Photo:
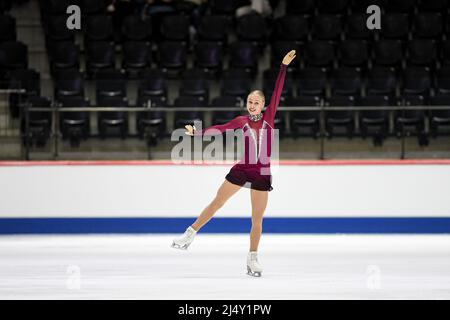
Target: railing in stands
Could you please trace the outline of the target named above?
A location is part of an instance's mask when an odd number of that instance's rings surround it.
[[[0,143],[7,141],[5,140],[16,139],[21,140],[20,125],[21,124],[17,125],[12,116],[10,106],[10,97],[13,93],[17,98],[17,103],[21,105],[22,94],[26,93],[26,90],[16,87],[15,89],[0,89]],[[25,152],[22,148],[22,144],[20,144],[20,150],[19,152],[22,158]],[[0,85],[1,88],[5,87]],[[20,114],[19,117],[20,120]]]
[[[30,149],[29,146],[29,136],[30,138],[29,124],[30,112],[48,111],[52,113],[52,129],[51,136],[53,139],[53,157],[56,161],[58,157],[58,145],[60,137],[59,124],[55,119],[59,119],[59,114],[63,112],[109,112],[113,111],[128,112],[139,112],[160,111],[165,112],[188,111],[244,111],[243,107],[198,107],[196,108],[184,107],[97,107],[93,106],[89,107],[61,107],[55,104],[50,108],[41,108],[35,107],[31,108],[26,103],[23,114],[25,115],[25,131],[23,135],[25,140],[25,159],[29,160]],[[387,111],[391,120],[395,111],[422,110],[428,111],[435,110],[450,110],[450,106],[350,106],[346,107],[324,106],[322,102],[322,106],[307,107],[301,106],[282,106],[278,107],[278,111],[303,112],[318,111],[320,117],[319,126],[320,152],[319,159],[325,159],[326,152],[324,142],[327,135],[325,121],[325,113],[328,111],[353,111],[357,112],[364,111]],[[401,133],[401,146],[399,152],[399,159],[406,159],[405,140],[409,133],[405,129],[403,125]],[[358,119],[357,115],[354,115],[353,120]],[[430,133],[426,131],[426,136]],[[151,106],[151,102],[147,105]]]

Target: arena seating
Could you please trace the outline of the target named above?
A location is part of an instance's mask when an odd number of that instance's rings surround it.
[[[128,106],[127,85],[136,80],[137,99],[132,105],[143,106],[151,99],[157,105],[187,107],[234,106],[238,98],[245,99],[251,88],[261,88],[270,97],[277,71],[277,66],[286,52],[294,48],[299,56],[290,67],[282,96],[282,106],[377,106],[441,105],[447,103],[450,96],[450,0],[322,0],[286,0],[286,15],[279,17],[264,17],[254,12],[235,19],[234,12],[243,1],[212,0],[194,14],[185,8],[149,15],[144,20],[142,13],[137,11],[119,21],[107,9],[108,2],[103,0],[78,0],[72,1],[40,0],[41,14],[55,95],[47,98],[67,106]],[[41,106],[38,70],[28,70],[27,46],[16,39],[16,20],[5,12],[0,17],[0,81],[3,87],[14,87],[13,82],[21,84],[28,92],[21,97]],[[326,111],[326,131],[329,138],[339,134],[352,138],[356,136],[389,137],[389,111],[362,111]],[[429,120],[433,137],[440,134],[440,128],[448,123],[448,112],[423,110],[393,112],[393,133],[424,135],[424,121]],[[313,138],[319,135],[318,112],[287,112],[290,129],[286,131],[283,113],[279,111],[280,129],[294,137],[306,130]],[[121,137],[127,137],[126,113],[101,113],[98,124],[100,135],[105,138],[109,127],[118,127]],[[155,137],[166,135],[166,113],[155,112],[138,116],[138,131],[141,136],[148,126],[157,128]],[[60,127],[66,137],[73,132],[85,138],[89,136],[86,113],[73,113],[74,121],[64,116]],[[67,4],[76,4],[82,7],[82,30],[75,32],[65,28]],[[382,9],[382,30],[367,30],[365,7],[377,3]],[[175,113],[174,125],[178,127],[204,117],[203,111],[184,111]],[[96,101],[87,102],[85,94],[86,81],[95,81]],[[179,84],[178,97],[168,101],[168,81],[175,81]],[[237,112],[213,112],[213,120],[220,123],[232,118]],[[263,69],[261,61],[265,54],[269,55],[272,67]],[[13,116],[18,117],[17,97],[11,96]],[[213,82],[219,85],[220,96],[211,93],[210,86]],[[71,126],[83,128],[79,130],[69,130]]]

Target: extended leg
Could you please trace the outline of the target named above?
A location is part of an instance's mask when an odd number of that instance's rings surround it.
[[[229,198],[238,191],[241,187],[237,185],[230,183],[226,179],[217,192],[216,196],[212,202],[206,207],[194,223],[186,229],[185,233],[179,238],[175,239],[172,244],[172,248],[182,249],[186,250],[193,241],[198,230],[210,220],[218,209],[222,207]]]
[[[260,238],[262,233],[262,225],[263,215],[267,205],[268,197],[268,191],[260,191],[251,189],[252,213],[252,226],[250,234],[250,250],[248,254],[247,261],[247,273],[253,276],[260,277],[262,272],[262,268],[258,261],[257,256],[257,251],[259,243]]]
[[[227,200],[237,192],[241,187],[241,186],[233,184],[226,180],[225,180],[221,186],[218,190],[216,196],[213,200],[202,212],[195,222],[191,226],[197,231],[206,224],[221,207],[225,204]]]
[[[262,227],[263,215],[267,205],[268,199],[268,191],[261,191],[252,189],[251,192],[252,214],[252,226],[250,234],[250,251],[257,251],[259,242],[262,232]]]

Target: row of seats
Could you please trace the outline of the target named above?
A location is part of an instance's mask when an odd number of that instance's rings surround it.
[[[450,29],[448,15],[436,12],[423,12],[409,15],[405,13],[390,13],[382,15],[380,30],[371,30],[367,28],[366,23],[368,15],[359,13],[352,14],[348,16],[343,17],[336,15],[318,15],[313,19],[299,15],[288,14],[273,21],[273,38],[282,38],[289,40],[304,41],[308,39],[334,40],[338,40],[342,38],[371,40],[376,36],[387,39],[400,39],[404,40],[409,37],[424,38],[439,38],[445,35]]]
[[[293,42],[275,42],[272,46],[272,64],[278,65],[285,53],[292,49],[296,49],[298,53],[298,58],[290,68],[309,67],[331,68],[341,66],[365,69],[372,65],[398,68],[404,66],[420,66],[434,68],[444,65],[450,65],[450,39],[439,44],[432,40],[417,39],[404,44],[395,40],[382,40],[375,42],[371,48],[363,41],[354,40],[344,41],[335,46],[329,42],[321,41],[312,41],[301,48]],[[188,63],[188,55],[184,46],[176,42],[166,42],[160,43],[155,54],[148,42],[124,42],[121,60],[121,66],[130,78],[140,77],[143,71],[155,65],[165,69],[170,76],[180,76],[186,68]],[[259,70],[257,49],[249,42],[235,42],[231,44],[228,56],[224,55],[220,46],[214,43],[206,42],[199,42],[195,47],[193,59],[195,67],[208,71],[211,75],[220,76],[228,59],[228,67],[245,69],[253,78]],[[92,43],[86,49],[86,69],[88,77],[94,77],[98,70],[116,67],[117,55],[113,43],[100,41]],[[71,42],[60,42],[52,47],[50,51],[50,63],[53,71],[58,69],[79,68],[80,64],[80,57],[79,48]],[[14,55],[15,60],[22,55]]]
[[[411,15],[399,13],[383,14],[381,31],[375,32],[366,27],[367,14],[353,14],[345,18],[337,15],[318,15],[313,19],[299,15],[288,14],[274,20],[272,24],[268,24],[266,19],[257,14],[249,14],[239,18],[236,23],[235,32],[239,40],[246,41],[255,41],[264,45],[269,39],[280,39],[302,41],[309,39],[330,40],[338,40],[344,37],[370,40],[375,35],[389,39],[406,39],[410,36],[421,38],[439,38],[450,31],[450,19],[444,14],[432,12]],[[154,31],[160,32],[164,41],[182,41],[187,44],[190,39],[190,21],[188,16],[182,15],[167,15],[163,17],[161,25],[153,31],[150,20],[143,20],[138,16],[132,15],[125,18],[120,33],[116,33],[113,26],[111,17],[105,14],[91,16],[83,20],[82,29],[86,41],[113,40],[151,40]],[[201,18],[198,28],[198,39],[218,42],[222,44],[226,44],[230,26],[229,20],[223,16],[206,15]],[[52,41],[66,41],[74,39],[75,32],[66,28],[67,15],[53,16],[44,25],[47,38]]]
[[[435,68],[444,65],[450,65],[450,39],[440,43],[427,39],[416,39],[406,43],[396,40],[380,40],[369,46],[363,41],[354,40],[344,41],[335,46],[331,43],[326,41],[312,41],[300,48],[293,42],[275,42],[272,46],[272,64],[278,64],[288,49],[297,48],[299,55],[292,67],[315,67],[328,68],[340,66],[360,68],[365,69],[371,64],[376,66],[399,67],[403,65]],[[124,42],[122,58],[122,68],[130,73],[130,77],[139,76],[141,71],[151,68],[153,57],[152,47],[148,42]],[[114,45],[109,42],[100,41],[91,43],[86,49],[86,69],[88,75],[94,77],[98,70],[116,68],[116,53]],[[175,42],[162,42],[158,48],[155,64],[178,75],[184,71],[187,65],[188,58],[186,50],[182,44]],[[80,54],[79,49],[73,42],[57,42],[50,48],[49,57],[52,70],[80,68]],[[216,44],[208,42],[199,42],[195,48],[194,61],[196,67],[215,73],[222,71],[225,58],[220,47]],[[258,69],[257,49],[249,42],[235,42],[230,46],[229,63],[229,68],[242,68],[248,71],[251,76],[255,75]],[[25,44],[16,41],[0,42],[0,67],[4,70],[26,68],[28,64],[28,49]]]
[[[434,78],[428,69],[421,67],[407,67],[399,77],[392,68],[380,67],[375,67],[367,71],[364,76],[354,68],[336,68],[328,74],[321,68],[308,68],[301,70],[294,78],[291,73],[287,75],[282,94],[285,98],[297,95],[306,95],[324,97],[330,95],[351,95],[355,96],[374,95],[387,95],[393,97],[398,97],[404,95],[421,95],[428,97],[437,94],[450,94],[450,67],[439,69]],[[97,74],[96,87],[96,101],[100,104],[103,97],[120,96],[127,97],[127,81],[125,75],[121,70],[111,69],[104,69]],[[58,70],[55,75],[54,84],[54,99],[74,96],[85,97],[86,81],[84,75],[76,69]],[[138,98],[137,105],[143,105],[149,98],[160,97],[168,98],[168,78],[162,70],[152,69],[146,71],[137,88]],[[210,95],[210,82],[206,73],[198,69],[188,69],[180,80],[179,95],[201,96],[205,101],[209,101]],[[244,100],[253,87],[253,81],[243,70],[232,69],[225,72],[220,84],[222,95],[236,96]],[[25,89],[30,96],[40,94],[40,74],[34,70],[26,69],[19,69],[11,72],[9,88]],[[267,96],[271,95],[279,69],[274,68],[263,72],[263,90]],[[16,108],[13,102],[10,107]]]
[[[304,0],[300,1],[296,0],[287,0],[287,11],[297,14],[329,13],[338,14],[342,14],[348,12],[348,11],[355,12],[365,13],[368,7],[372,5],[378,5],[385,12],[392,12],[409,13],[429,11],[434,12],[438,12],[447,11],[449,8],[448,0]]]
[[[372,136],[375,144],[381,144],[390,132],[390,114],[394,116],[394,133],[399,137],[407,132],[416,134],[419,138],[419,144],[428,144],[428,133],[434,137],[438,135],[442,127],[447,128],[450,124],[450,110],[429,110],[425,108],[420,110],[400,110],[396,111],[382,110],[361,111],[357,113],[352,110],[325,111],[325,128],[327,136],[331,138],[340,129],[344,129],[344,134],[350,138],[354,137],[356,133],[356,118],[359,123],[359,134],[364,138]],[[413,105],[426,103],[425,97],[421,97],[420,101],[415,101],[416,97],[408,97],[398,100],[388,96],[379,95],[356,98],[352,96],[334,96],[323,100],[319,97],[309,96],[282,99],[281,106],[351,106],[355,105],[385,107],[395,105]],[[80,140],[89,138],[90,132],[90,112],[62,112],[59,121],[59,127],[64,139],[70,139],[74,146],[79,145]],[[157,139],[166,134],[166,112],[158,111],[138,112],[136,120],[136,127],[140,138],[145,138],[152,144],[156,143]],[[121,111],[98,112],[97,125],[100,138],[104,139],[109,136],[119,136],[125,139],[128,133],[128,113]],[[291,111],[289,117],[292,136],[296,137],[307,134],[316,138],[320,136],[320,111]],[[43,111],[30,112],[29,133],[39,144],[44,145],[50,135],[52,124],[51,113]],[[180,128],[195,121],[204,119],[202,111],[176,111],[174,126]],[[208,104],[202,97],[180,96],[175,101],[174,106],[179,108],[188,107],[203,107],[207,111]],[[241,106],[241,102],[235,97],[227,96],[215,97],[210,106],[219,107]],[[59,100],[59,105],[65,107],[89,107],[89,101],[81,97],[67,97]],[[213,122],[219,124],[224,123],[238,115],[240,111],[222,111],[213,113]],[[105,106],[128,107],[128,101],[122,97],[109,97],[105,99]],[[434,105],[450,106],[450,95],[441,95],[433,97],[426,101]],[[35,96],[30,98],[31,107],[51,107],[50,99]],[[283,137],[286,127],[283,112],[278,112],[275,122]],[[167,102],[163,99],[154,99],[154,106],[167,107]],[[430,124],[430,133],[425,132],[425,124],[426,118]],[[22,130],[25,130],[25,122],[22,120]]]
[[[404,12],[427,11],[440,12],[448,9],[449,5],[448,0],[304,0],[300,1],[296,0],[287,0],[287,11],[297,14],[332,13],[334,14],[350,12],[366,12],[367,7],[371,5],[377,5],[387,12]],[[80,6],[84,14],[98,14],[106,11],[106,8],[110,1],[102,0],[40,0],[44,12],[51,14],[57,14],[64,13],[68,5],[75,4]],[[235,11],[240,5],[247,4],[248,1],[236,0],[208,0],[207,5],[209,11],[216,14],[233,15]]]

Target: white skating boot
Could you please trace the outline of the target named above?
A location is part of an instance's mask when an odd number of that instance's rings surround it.
[[[196,235],[197,231],[190,226],[189,226],[181,237],[173,240],[172,247],[178,249],[187,250],[187,249],[194,239],[195,235]]]
[[[247,274],[256,277],[260,277],[262,273],[262,268],[257,259],[257,252],[255,251],[251,251],[248,253],[247,260]]]

